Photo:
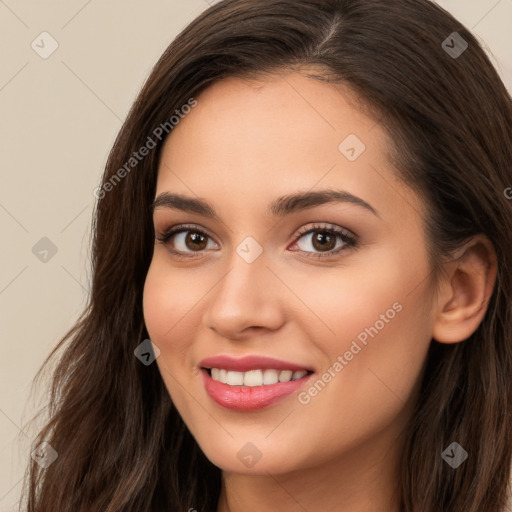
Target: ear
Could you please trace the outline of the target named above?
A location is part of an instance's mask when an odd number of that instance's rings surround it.
[[[441,279],[440,288],[437,298],[432,337],[437,341],[443,343],[457,343],[465,340],[475,332],[484,317],[495,284],[497,272],[497,258],[491,242],[483,235],[477,235],[457,251],[454,259],[445,264],[445,273]]]

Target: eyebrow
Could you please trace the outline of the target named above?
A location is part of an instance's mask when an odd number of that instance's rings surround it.
[[[284,216],[299,211],[330,203],[349,203],[363,208],[380,217],[377,211],[368,203],[362,199],[346,191],[340,190],[325,189],[325,190],[301,192],[279,197],[270,203],[268,207],[269,213],[273,216]],[[158,208],[168,208],[180,210],[186,212],[196,213],[209,218],[220,220],[220,219],[214,208],[205,200],[167,192],[160,193],[149,208],[153,211]]]

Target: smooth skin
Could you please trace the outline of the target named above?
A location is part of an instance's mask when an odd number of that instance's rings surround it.
[[[161,352],[156,362],[172,400],[206,456],[223,471],[223,484],[217,512],[302,511],[398,512],[397,486],[401,444],[400,436],[417,396],[427,352],[433,338],[442,343],[462,342],[474,332],[484,316],[496,276],[496,259],[492,246],[484,236],[474,237],[447,266],[435,294],[428,256],[425,223],[427,208],[419,196],[398,179],[386,156],[390,140],[379,124],[364,113],[351,90],[321,82],[294,71],[253,79],[227,79],[211,86],[198,97],[198,105],[173,131],[163,147],[155,198],[166,192],[206,200],[219,218],[162,206],[154,210],[155,237],[184,222],[194,226],[163,243],[157,240],[144,291],[144,315],[149,335]],[[198,367],[201,360],[212,355],[263,355],[313,367],[318,379],[344,354],[361,332],[372,326],[397,302],[403,307],[307,404],[301,404],[296,393],[260,411],[242,412],[224,409],[207,396]],[[367,202],[376,212],[352,202],[330,202],[274,217],[267,206],[280,196],[323,189],[343,190]],[[367,148],[352,162],[337,148],[349,134],[355,134]],[[264,251],[250,264],[235,250],[248,237],[252,237]],[[262,458],[250,468],[237,455],[249,441],[256,447]],[[354,247],[332,232],[325,234],[326,225],[358,238]],[[301,228],[322,227],[295,240]],[[194,227],[208,234],[204,239],[194,232]],[[312,243],[323,232],[324,244]]]

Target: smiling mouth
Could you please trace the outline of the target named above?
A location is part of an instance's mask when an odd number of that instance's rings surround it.
[[[285,383],[301,379],[313,373],[312,371],[304,370],[295,371],[291,370],[263,369],[257,369],[243,372],[239,371],[228,370],[220,368],[203,368],[214,381],[233,386],[240,386],[253,387],[274,385],[278,383]]]

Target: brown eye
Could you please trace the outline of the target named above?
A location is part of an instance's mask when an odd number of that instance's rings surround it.
[[[331,234],[325,231],[320,232],[318,231],[313,233],[312,242],[312,246],[317,250],[321,251],[326,250],[331,250],[335,248],[336,242],[336,236]]]
[[[327,226],[314,226],[305,230],[298,235],[294,244],[302,252],[308,253],[312,256],[317,257],[331,256],[351,247],[355,246],[357,242],[357,238],[349,232],[339,228]]]
[[[186,247],[192,250],[200,250],[206,248],[207,242],[207,237],[197,232],[190,231],[185,235],[184,243]]]
[[[170,251],[177,255],[190,255],[190,253],[199,253],[206,249],[219,247],[214,243],[210,236],[201,230],[192,226],[182,226],[170,229],[160,237],[156,237],[159,241],[168,247]]]

